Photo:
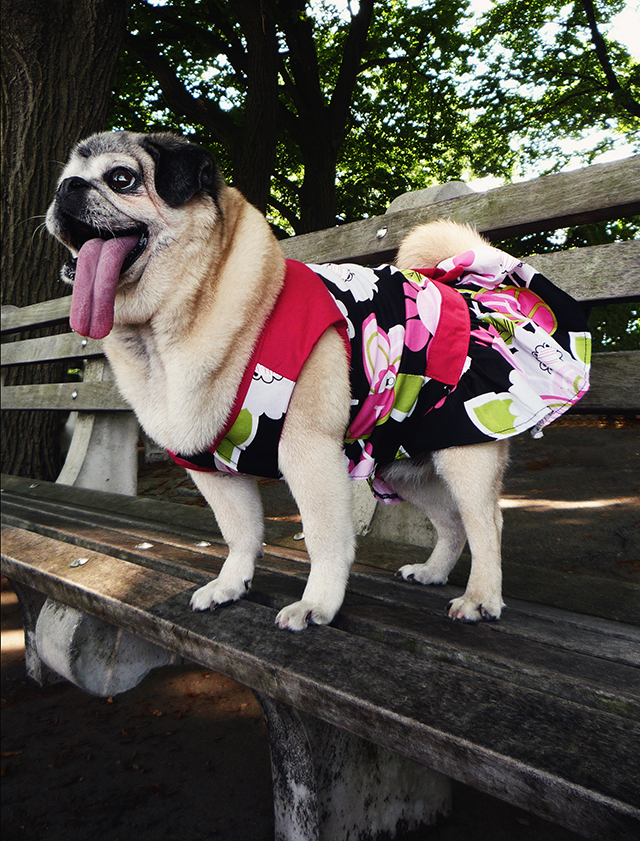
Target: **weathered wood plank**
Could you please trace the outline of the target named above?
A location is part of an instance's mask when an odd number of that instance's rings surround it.
[[[34,522],[38,511],[49,512],[59,523],[67,516],[74,529],[85,517],[87,523],[139,535],[141,539],[154,541],[151,535],[164,534],[171,545],[186,546],[202,540],[221,543],[222,539],[212,513],[208,507],[185,506],[142,497],[133,498],[42,482],[35,483],[23,478],[4,475],[2,479],[3,501],[7,512],[15,493],[16,504],[24,509],[27,521]],[[537,602],[536,611],[545,610],[538,605],[548,605],[551,612],[547,621],[557,626],[561,617],[570,618],[573,629],[583,621],[592,627],[598,617],[640,625],[640,589],[632,582],[605,580],[585,575],[568,575],[547,566],[529,566],[510,561],[504,569],[504,592],[509,598],[510,616],[514,598]],[[382,598],[389,583],[393,581],[393,574],[401,563],[419,563],[425,560],[422,548],[368,538],[360,539],[355,570],[364,573],[382,573],[375,595]],[[447,600],[461,594],[456,588],[429,588],[415,587],[398,582],[400,587],[390,589],[390,597],[408,607],[427,608],[444,615]],[[306,575],[308,559],[306,552],[291,548],[291,538],[299,526],[268,520],[266,527],[267,553],[306,566],[299,574]],[[451,576],[451,583],[464,587],[468,574],[468,556],[464,555]],[[522,603],[517,611],[530,616],[535,606]],[[279,567],[281,571],[293,574],[293,566]],[[493,627],[512,628],[507,622]],[[567,639],[576,637],[571,630]],[[562,608],[560,613],[552,608]]]
[[[55,324],[67,321],[69,316],[71,303],[71,295],[20,308],[10,307],[3,307],[1,315],[1,332],[13,332],[30,328]]]
[[[83,383],[43,384],[5,387],[2,391],[3,409],[103,411],[126,411],[131,409],[120,395],[114,383]],[[577,404],[576,411],[586,412],[601,411],[624,411],[637,409],[640,392],[640,351],[627,351],[614,353],[594,354],[593,362],[592,387],[585,397]]]
[[[640,736],[639,724],[621,715],[597,712],[555,697],[532,692],[449,663],[429,661],[332,628],[318,628],[303,637],[284,633],[273,626],[274,610],[243,602],[222,611],[195,615],[188,607],[189,583],[92,552],[88,563],[76,569],[68,568],[75,549],[16,529],[6,529],[3,544],[3,573],[64,601],[234,678],[259,691],[445,773],[572,828],[598,829],[590,836],[632,838],[640,812],[636,806],[637,793],[633,781],[640,772],[633,734]],[[412,686],[412,693],[398,692],[398,673]],[[599,774],[604,756],[609,758],[607,774]]]
[[[183,531],[184,506],[151,501],[143,517],[135,516],[126,500],[120,503],[121,513],[106,510],[118,502],[109,494],[94,494],[96,507],[91,507],[91,497],[73,503],[73,494],[66,493],[49,495],[50,486],[43,483],[20,494],[10,491],[22,481],[6,475],[3,479],[3,522],[138,563],[203,584],[218,571],[227,551],[219,535],[198,527],[210,520],[208,509],[196,509],[199,516]],[[599,604],[610,599],[616,604],[628,602],[627,621],[640,623],[639,586],[626,582],[612,582],[581,575],[585,586],[572,576],[510,563],[505,573],[505,594],[509,599],[509,610],[505,622],[482,626],[472,638],[482,638],[484,644],[495,635],[522,638],[572,652],[596,655],[604,660],[635,666],[640,665],[640,631],[637,627],[604,620],[570,611],[591,609],[591,600]],[[385,604],[385,609],[417,612],[424,622],[430,617],[445,628],[448,641],[468,639],[467,631],[457,624],[452,631],[445,617],[448,600],[460,594],[461,590],[454,587],[425,588],[412,586],[395,579],[393,572],[376,561],[384,542],[362,539],[348,589],[352,595]],[[265,545],[265,554],[257,568],[305,581],[308,572],[307,553],[276,545]],[[550,576],[547,589],[560,591],[561,611],[512,599],[512,586],[525,594],[533,588],[539,596],[544,580]],[[387,551],[394,551],[396,567],[399,553],[406,562],[423,560],[419,548],[386,543]],[[136,550],[142,541],[151,545],[143,552]],[[199,548],[198,541],[204,535],[209,545]],[[591,599],[585,597],[584,591],[594,593]],[[466,568],[461,576],[466,580],[469,572]],[[156,519],[149,519],[156,508]]]
[[[130,411],[131,407],[121,397],[114,383],[86,383],[50,383],[7,387],[2,389],[2,404],[4,409],[27,409],[40,410],[47,409],[71,411]],[[577,411],[585,412],[602,411],[625,411],[637,409],[640,392],[640,351],[623,351],[625,352],[593,354],[593,366],[592,385],[590,390],[577,406]]]
[[[634,214],[640,212],[640,154],[622,161],[595,165],[577,171],[555,174],[516,184],[512,184],[482,193],[464,196],[419,208],[413,208],[292,238],[283,242],[286,256],[304,262],[391,261],[401,241],[415,225],[443,218],[473,224],[494,242],[509,237]]]
[[[535,254],[526,259],[530,264],[577,300],[591,303],[640,299],[640,239],[627,242],[607,244],[581,248],[547,254]]]
[[[2,366],[11,366],[20,364],[37,363],[60,359],[79,360],[103,355],[102,342],[98,340],[86,339],[75,333],[63,334],[7,343],[2,345]]]
[[[418,596],[414,588],[403,587],[390,576],[367,577],[356,572],[352,575],[346,599],[335,625],[345,632],[377,641],[422,658],[435,658],[527,687],[606,711],[619,710],[629,704],[640,719],[640,677],[637,653],[640,635],[618,623],[589,622],[585,617],[577,617],[574,625],[571,614],[551,611],[550,616],[529,617],[518,603],[511,603],[501,634],[496,626],[479,626],[471,631],[460,625],[451,626],[444,613],[451,588],[434,599],[426,589]],[[11,504],[4,502],[3,522],[66,542],[71,538],[74,546],[106,554],[201,585],[219,572],[225,551],[221,546],[198,548],[145,530],[117,532],[76,523],[70,535],[63,516],[42,517],[36,525],[15,515]],[[248,601],[274,608],[297,597],[301,591],[303,574],[308,571],[276,557],[277,548],[267,548],[264,559],[259,563]],[[137,549],[142,540],[149,548]]]
[[[2,397],[3,409],[12,410],[21,409],[38,410],[93,411],[131,411],[131,407],[121,397],[115,384],[111,382],[77,382],[79,383],[40,384],[6,387],[2,389]]]
[[[603,411],[637,411],[640,407],[640,351],[620,351],[618,352],[594,354],[592,358],[591,388],[573,410],[581,413]]]

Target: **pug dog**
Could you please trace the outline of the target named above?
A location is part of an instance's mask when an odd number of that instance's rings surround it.
[[[468,539],[472,563],[466,591],[449,605],[449,618],[469,622],[498,619],[504,606],[501,593],[501,515],[499,503],[509,437],[528,428],[537,431],[559,412],[557,399],[541,400],[538,395],[557,393],[534,382],[544,367],[554,372],[586,329],[573,312],[562,335],[523,313],[523,305],[540,313],[535,271],[493,248],[474,229],[443,220],[417,229],[401,244],[396,267],[305,266],[288,262],[263,215],[225,182],[208,152],[177,135],[118,132],[93,135],[73,149],[46,217],[47,229],[69,249],[73,259],[62,269],[62,279],[73,284],[70,326],[81,335],[101,338],[118,386],[146,433],[185,467],[212,508],[229,551],[218,577],[193,594],[193,610],[207,610],[242,598],[249,590],[263,543],[263,516],[256,475],[279,475],[288,483],[301,515],[311,568],[301,599],[279,611],[276,624],[293,631],[332,622],[342,604],[355,549],[350,478],[371,479],[381,498],[406,500],[425,513],[437,530],[437,544],[427,562],[400,568],[399,577],[420,584],[445,584]],[[564,379],[580,383],[565,408],[587,389],[587,353],[572,355]],[[383,286],[394,299],[383,315],[362,308],[381,298]],[[530,377],[513,358],[526,354],[536,371]],[[512,344],[519,328],[528,346]],[[489,387],[473,385],[484,377]]]

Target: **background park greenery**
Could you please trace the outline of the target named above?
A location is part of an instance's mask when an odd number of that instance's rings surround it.
[[[636,0],[412,0],[165,0],[2,0],[2,86],[3,304],[23,306],[70,292],[57,281],[63,252],[41,225],[63,162],[76,141],[100,129],[176,130],[211,149],[226,177],[264,212],[279,236],[302,233],[382,213],[396,195],[436,183],[492,177],[503,182],[587,164],[604,152],[622,148],[629,154],[640,146],[640,62],[612,34],[612,20],[628,6],[639,7]],[[56,476],[55,420],[6,412],[3,421],[4,470],[45,478]],[[520,254],[637,237],[640,218],[627,219],[541,235],[505,245]],[[636,305],[620,305],[592,314],[597,350],[639,347],[640,327]],[[48,377],[45,365],[34,372],[12,371],[15,385],[24,377]]]
[[[623,139],[629,143],[640,141],[640,66],[623,46],[606,35],[611,18],[625,6],[622,0],[579,0],[570,4],[561,0],[499,0],[478,17],[468,0],[313,3],[284,1],[247,3],[183,0],[168,3],[133,0],[109,116],[110,127],[144,131],[174,128],[212,149],[226,175],[265,213],[280,235],[299,233],[382,213],[397,194],[439,183],[492,176],[508,181],[527,173],[560,170],[575,153],[567,140],[582,140],[581,161],[587,163]],[[522,254],[631,238],[640,229],[638,218],[536,237],[534,242],[509,244]],[[592,320],[597,349],[638,347],[640,327],[635,306],[598,308]]]

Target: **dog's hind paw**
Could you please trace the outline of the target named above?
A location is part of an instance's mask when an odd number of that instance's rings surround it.
[[[251,585],[251,581],[244,581],[238,586],[232,586],[222,581],[218,578],[210,582],[206,585],[200,588],[193,594],[190,604],[194,611],[214,610],[218,606],[239,600],[247,593]]]
[[[328,624],[333,618],[333,615],[328,615],[308,601],[303,600],[293,603],[282,609],[278,614],[275,621],[280,628],[292,631],[300,631],[305,629],[309,623],[313,624],[322,625]]]
[[[500,599],[494,600],[487,600],[480,602],[464,595],[451,601],[448,615],[451,620],[472,623],[476,623],[480,621],[495,621],[500,619],[502,608],[505,606]]]
[[[402,567],[396,572],[396,576],[404,580],[425,585],[443,585],[447,583],[447,577],[440,572],[429,569],[429,563],[423,564],[406,565]]]

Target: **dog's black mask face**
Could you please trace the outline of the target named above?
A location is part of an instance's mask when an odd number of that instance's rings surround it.
[[[216,202],[222,185],[222,177],[209,153],[200,147],[169,135],[151,135],[142,139],[141,145],[155,161],[155,187],[159,196],[171,207],[178,207],[190,200],[195,194],[202,191],[210,195]]]

